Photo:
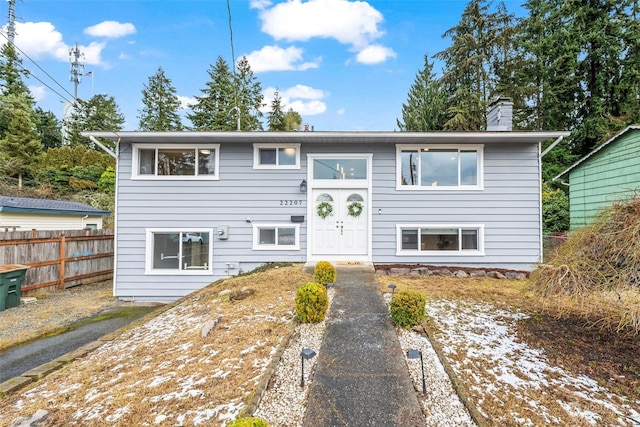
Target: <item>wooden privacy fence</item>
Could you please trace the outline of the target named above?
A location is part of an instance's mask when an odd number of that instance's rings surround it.
[[[113,230],[102,230],[24,231],[0,232],[0,265],[13,264],[22,264],[30,267],[26,272],[25,278],[22,284],[22,292],[32,291],[37,289],[55,287],[60,290],[79,285],[111,279],[113,275],[114,245]]]

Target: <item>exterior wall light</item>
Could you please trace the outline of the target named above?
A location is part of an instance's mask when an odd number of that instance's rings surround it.
[[[301,193],[306,193],[307,191],[307,181],[303,179],[300,184],[299,188]]]

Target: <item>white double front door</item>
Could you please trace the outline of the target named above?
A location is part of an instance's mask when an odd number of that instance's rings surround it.
[[[311,227],[311,241],[312,255],[325,256],[332,255],[337,259],[341,258],[348,259],[367,258],[369,245],[368,241],[369,235],[368,229],[369,205],[367,198],[367,189],[328,189],[314,188],[312,192],[313,216]]]

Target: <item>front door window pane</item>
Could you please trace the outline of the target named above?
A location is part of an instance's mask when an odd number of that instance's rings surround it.
[[[315,159],[313,165],[313,178],[315,179],[346,180],[353,179],[367,179],[367,159]]]

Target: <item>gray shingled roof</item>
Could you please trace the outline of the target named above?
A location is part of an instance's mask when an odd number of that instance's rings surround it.
[[[73,214],[92,215],[106,216],[110,213],[82,203],[71,201],[30,198],[23,197],[3,196],[0,195],[0,212],[29,212],[38,213]]]

